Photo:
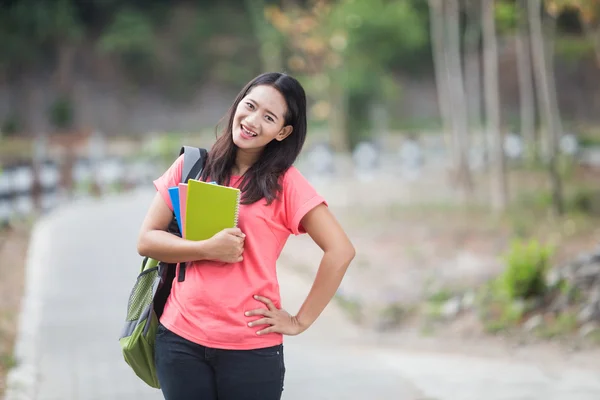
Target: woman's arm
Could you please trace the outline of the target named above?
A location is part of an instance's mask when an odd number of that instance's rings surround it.
[[[142,224],[138,239],[137,248],[139,255],[150,257],[157,260],[169,263],[173,263],[203,260],[217,260],[227,262],[237,262],[242,260],[244,236],[238,228],[227,229],[219,233],[210,239],[202,241],[191,241],[183,239],[166,231],[173,217],[172,212],[158,192],[150,207]]]
[[[303,332],[312,325],[331,300],[339,287],[349,265],[355,256],[355,250],[347,235],[327,206],[322,203],[306,214],[300,223],[315,242],[324,252],[321,262],[311,289],[305,301],[296,316],[297,320]]]
[[[258,336],[274,332],[290,335],[298,335],[310,327],[319,316],[333,297],[337,290],[350,263],[355,255],[355,250],[346,234],[326,205],[321,204],[307,213],[302,220],[301,224],[314,241],[324,252],[318,271],[311,289],[307,297],[296,316],[291,315],[282,309],[277,309],[271,300],[262,296],[255,296],[256,299],[264,303],[268,308],[252,310],[245,313],[246,316],[262,316],[263,318],[249,322],[250,327],[258,325],[271,325],[258,331]]]

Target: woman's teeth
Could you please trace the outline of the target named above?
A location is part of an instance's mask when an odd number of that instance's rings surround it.
[[[245,128],[242,125],[242,130],[245,131],[243,132],[249,136],[253,136],[254,137],[258,135],[254,133],[250,131],[249,131]]]

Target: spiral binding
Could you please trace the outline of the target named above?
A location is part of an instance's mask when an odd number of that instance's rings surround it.
[[[241,195],[241,191],[239,190],[238,189],[237,198],[236,207],[234,219],[234,227],[237,227],[238,225],[239,214],[240,208]]]

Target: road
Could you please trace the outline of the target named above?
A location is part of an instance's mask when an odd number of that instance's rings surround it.
[[[160,392],[146,386],[135,377],[121,357],[118,338],[125,314],[128,295],[139,268],[140,259],[135,250],[137,231],[153,193],[145,190],[119,197],[83,201],[63,207],[40,221],[33,233],[27,268],[27,284],[16,351],[18,366],[11,375],[7,400],[150,400],[162,398]],[[453,355],[421,354],[369,345],[362,339],[364,333],[349,323],[332,303],[313,327],[298,337],[286,338],[285,355],[287,368],[284,400],[352,399],[431,400],[507,399],[536,400],[590,400],[600,398],[600,381],[593,372],[562,367],[549,372],[534,365]],[[284,307],[294,313],[308,291],[310,284],[284,265],[278,265]]]

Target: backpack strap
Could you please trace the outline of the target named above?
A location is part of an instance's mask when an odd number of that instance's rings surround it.
[[[180,151],[180,155],[184,154],[184,158],[182,170],[181,183],[187,183],[189,179],[197,179],[200,175],[205,164],[208,153],[206,149],[188,146],[183,146]],[[178,278],[178,282],[183,282],[185,279],[186,263],[180,263],[180,266]]]
[[[184,154],[184,159],[182,173],[181,182],[186,184],[189,179],[197,179],[199,176],[204,166],[208,153],[206,149],[188,146],[183,146],[180,151],[180,155]]]

